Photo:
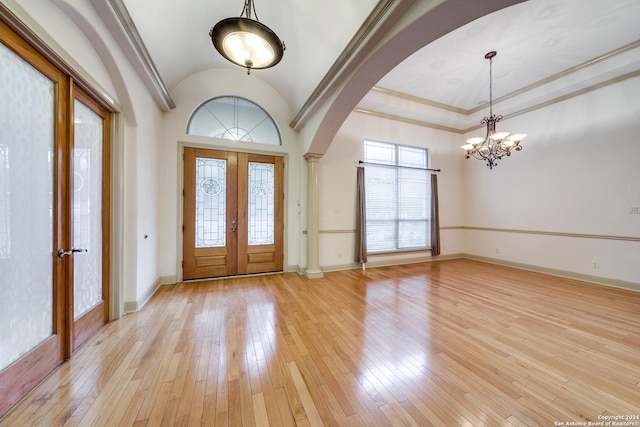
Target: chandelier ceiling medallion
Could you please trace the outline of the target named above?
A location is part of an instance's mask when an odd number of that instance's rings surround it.
[[[278,63],[282,58],[286,48],[284,42],[279,39],[275,32],[265,25],[259,22],[252,0],[246,0],[240,17],[226,18],[217,23],[209,32],[213,44],[220,54],[228,60],[235,64],[246,68],[249,75],[252,69],[263,69],[272,67]],[[257,19],[252,19],[253,14]]]
[[[460,147],[466,151],[465,158],[469,159],[472,155],[476,159],[485,161],[487,165],[491,169],[496,166],[496,162],[506,156],[510,156],[512,148],[516,151],[522,150],[520,143],[528,134],[514,134],[512,135],[508,132],[497,132],[496,125],[503,117],[502,115],[494,115],[492,105],[492,60],[497,54],[496,50],[486,53],[485,58],[490,60],[490,100],[489,104],[490,108],[489,116],[482,119],[481,123],[486,125],[486,133],[485,137],[473,137],[466,140],[466,144]]]

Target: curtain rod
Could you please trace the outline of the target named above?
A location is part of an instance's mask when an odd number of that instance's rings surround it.
[[[373,163],[367,162],[360,160],[359,163],[361,165],[369,165],[374,166],[387,167],[405,169],[426,170],[426,171],[441,172],[441,169],[436,169],[422,168],[406,166],[389,165],[383,164]]]

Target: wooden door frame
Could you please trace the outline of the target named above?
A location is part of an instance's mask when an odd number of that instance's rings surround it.
[[[196,248],[195,229],[196,225],[195,221],[185,222],[183,224],[183,240],[184,244],[182,252],[182,273],[184,277],[184,270],[188,270],[201,275],[210,275],[211,277],[228,276],[237,269],[237,252],[228,250],[237,246],[237,232],[231,231],[231,227],[226,227],[224,246]],[[225,220],[229,226],[231,221],[236,221],[237,202],[234,197],[237,192],[237,161],[238,156],[236,152],[185,147],[183,159],[183,165],[187,165],[187,161],[193,161],[191,177],[183,173],[184,188],[183,207],[192,206],[197,212],[196,203],[198,190],[196,186],[197,181],[194,176],[198,169],[197,158],[205,158],[222,160],[226,162],[225,171],[226,175],[225,184]],[[197,260],[202,260],[209,263],[199,266]]]
[[[54,196],[53,249],[70,248],[72,244],[70,229],[72,187],[69,173],[59,165],[71,165],[71,135],[73,122],[70,105],[73,101],[74,76],[79,75],[67,66],[61,67],[65,62],[16,17],[7,13],[4,6],[0,4],[0,37],[8,48],[54,82],[55,105],[54,114]],[[70,263],[52,254],[53,284],[53,314],[52,335],[34,349],[4,369],[0,376],[0,417],[32,389],[50,372],[57,368],[63,361],[71,357],[73,344],[72,332],[73,312],[69,313],[68,306],[70,296],[69,285]],[[107,215],[103,217],[103,227],[110,231],[107,238],[103,240],[104,255],[108,261],[103,267],[103,289],[103,295],[112,303],[110,313],[104,308],[106,319],[120,317],[122,313],[123,251],[114,256],[110,249],[123,246],[123,188],[121,174],[112,173],[112,167],[122,168],[123,154],[124,125],[116,107],[103,99],[97,100],[92,98],[101,92],[88,87],[91,100],[106,109],[108,119],[105,123],[106,141],[111,144],[107,146],[102,160],[107,160],[104,179],[108,187],[103,189],[103,198],[114,199],[116,206],[106,204]],[[25,379],[27,374],[34,374],[39,380]]]
[[[175,226],[176,236],[176,273],[175,280],[171,280],[171,283],[179,283],[183,282],[182,262],[183,244],[184,246],[182,226],[184,222],[184,201],[183,197],[184,181],[184,148],[189,148],[228,151],[232,151],[239,153],[272,156],[282,158],[283,164],[283,197],[282,201],[283,217],[282,243],[283,265],[283,272],[285,269],[287,254],[287,248],[288,234],[286,225],[288,216],[286,206],[287,206],[288,170],[289,153],[277,151],[272,152],[264,150],[250,150],[243,147],[230,147],[227,145],[211,145],[182,141],[177,141],[178,150],[177,163],[177,182],[176,195],[177,199],[176,208],[176,222]]]
[[[126,247],[124,232],[124,192],[125,188],[124,179],[124,154],[125,126],[127,119],[121,113],[123,109],[115,96],[105,89],[88,73],[47,33],[22,9],[0,2],[0,21],[19,37],[39,55],[73,80],[76,87],[80,87],[109,112],[111,117],[111,203],[111,272],[110,294],[111,304],[110,320],[122,317],[124,313],[123,289],[124,277],[124,251],[115,249]]]
[[[0,415],[7,411],[50,372],[69,356],[69,346],[68,319],[65,313],[65,303],[67,296],[66,281],[67,273],[62,260],[52,254],[52,294],[53,310],[52,335],[26,354],[4,369],[0,375]],[[63,220],[68,213],[64,208],[70,192],[62,166],[66,164],[69,140],[68,135],[68,123],[65,119],[70,90],[70,82],[66,75],[46,59],[6,24],[0,20],[0,38],[6,42],[7,47],[54,83],[54,126],[53,143],[54,159],[53,214],[52,247],[56,248],[68,244],[68,221]]]
[[[241,153],[239,157],[239,163],[238,204],[240,208],[244,205],[245,209],[239,209],[238,222],[244,224],[248,223],[248,210],[246,206],[249,193],[248,181],[248,169],[249,162],[261,162],[271,164],[271,159],[275,159],[274,164],[274,217],[283,219],[281,224],[275,224],[276,227],[282,226],[282,230],[275,230],[275,238],[273,244],[252,246],[248,245],[248,230],[244,229],[238,236],[239,242],[238,247],[242,252],[238,252],[238,274],[248,274],[264,272],[264,267],[278,271],[283,271],[284,257],[283,245],[284,233],[284,197],[284,172],[283,163],[284,159],[278,156]],[[282,252],[282,259],[275,263],[269,259],[264,259],[265,255],[269,256],[277,252]],[[273,253],[270,249],[265,251],[265,247],[273,247]]]
[[[101,214],[102,242],[101,248],[102,252],[102,297],[103,301],[85,313],[76,320],[74,310],[74,282],[70,280],[70,288],[68,292],[68,301],[70,325],[71,353],[86,341],[95,331],[95,324],[100,323],[104,324],[109,320],[110,312],[110,264],[111,220],[110,216],[111,208],[111,149],[110,145],[111,137],[111,114],[85,91],[72,84],[69,105],[69,130],[71,143],[75,145],[74,123],[75,111],[74,104],[76,99],[82,103],[103,119],[102,152]],[[73,256],[69,263],[69,277],[74,278]],[[74,189],[73,174],[69,174],[69,188]],[[71,192],[69,203],[73,208],[73,192]],[[71,220],[71,238],[73,242],[73,224]],[[72,145],[70,156],[73,157],[73,147]]]

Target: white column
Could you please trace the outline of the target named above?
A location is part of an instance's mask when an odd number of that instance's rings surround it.
[[[311,278],[322,278],[323,274],[319,267],[319,205],[318,182],[318,171],[320,155],[312,154],[308,154],[304,157],[307,161],[308,170],[307,191],[307,265],[305,273],[306,277]]]

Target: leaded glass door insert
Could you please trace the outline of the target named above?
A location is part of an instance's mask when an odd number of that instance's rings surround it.
[[[274,243],[275,239],[275,220],[274,216],[275,212],[274,187],[274,164],[266,163],[249,162],[248,190],[248,245],[270,245]]]
[[[184,152],[183,280],[282,270],[283,251],[282,246],[283,161],[280,157],[191,148],[187,147]]]
[[[196,157],[196,227],[196,248],[219,247],[226,246],[226,187],[227,182],[226,178],[227,164],[226,160]]]

